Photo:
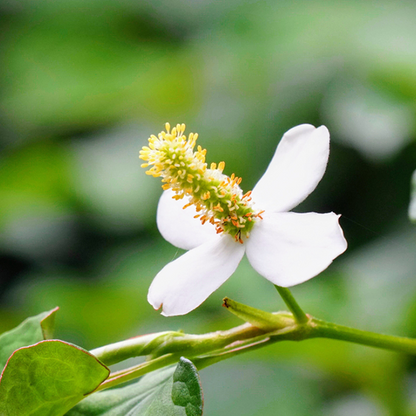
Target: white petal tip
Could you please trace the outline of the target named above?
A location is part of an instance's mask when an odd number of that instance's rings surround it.
[[[158,302],[153,299],[151,293],[150,287],[149,290],[147,298],[148,303],[153,307],[155,311],[156,311],[160,310],[163,306],[163,304],[162,302]]]
[[[163,303],[161,306],[162,310],[161,315],[165,317],[179,316],[184,315],[190,312],[192,312],[188,310],[182,311],[171,312],[173,311],[167,311],[165,307],[165,309],[163,309]]]
[[[177,314],[169,313],[165,311],[163,307],[163,303],[153,303],[149,301],[149,302],[156,312],[162,310],[160,314],[166,317],[179,315]]]
[[[321,130],[329,135],[329,131],[327,127],[324,125],[322,125],[318,127],[317,130]]]
[[[330,139],[328,130],[324,125],[317,128],[310,124],[303,124],[292,128],[284,134],[264,175],[253,189],[252,197],[262,208],[274,212],[283,212],[291,210],[306,198],[315,188],[323,176],[327,165],[329,154],[329,145]]]
[[[306,124],[301,124],[294,127],[293,127],[286,132],[285,135],[286,136],[296,135],[308,132],[310,132],[316,129],[314,125],[308,124],[304,123]]]

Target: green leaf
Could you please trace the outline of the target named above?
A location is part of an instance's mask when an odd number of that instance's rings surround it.
[[[140,379],[137,383],[121,388],[96,393],[87,398],[66,414],[68,416],[170,416],[202,416],[203,404],[203,395],[197,370],[191,361],[181,358],[177,366],[165,368],[151,373]]]
[[[23,347],[15,351],[8,361],[0,380],[0,416],[61,416],[98,387],[100,383],[108,377],[109,370],[92,355],[79,347],[57,340],[43,341],[28,347]]]
[[[186,416],[195,416],[202,415],[203,405],[203,401],[202,390],[198,373],[196,368],[191,361],[190,361],[182,357],[173,375],[173,383],[171,396],[173,404],[176,406],[181,406],[185,411]]]
[[[28,318],[15,328],[0,335],[0,372],[4,367],[9,357],[17,349],[26,346],[34,344],[43,340],[51,338],[55,319],[55,314],[59,308],[55,308],[55,309],[45,312],[33,317]]]

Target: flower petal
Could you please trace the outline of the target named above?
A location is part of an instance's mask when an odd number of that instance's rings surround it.
[[[321,179],[325,171],[329,154],[329,133],[325,125],[318,128],[308,124],[304,124],[293,128],[286,132],[281,140],[271,161],[265,173],[253,189],[252,196],[259,209],[263,209],[273,212],[281,212],[288,211],[296,206],[306,198],[315,188]]]
[[[172,190],[164,191],[159,201],[157,212],[157,225],[160,232],[165,239],[177,247],[187,250],[191,249],[200,245],[217,235],[214,226],[209,223],[202,224],[199,219],[195,219],[196,211],[193,205],[183,209],[183,206],[188,203],[188,199],[176,200],[172,198],[175,194]]]
[[[270,281],[279,286],[288,287],[301,283],[315,276],[327,268],[334,259],[346,250],[347,244],[340,226],[338,222],[339,216],[333,213],[322,214],[312,213],[299,214],[295,213],[275,213],[265,216],[263,220],[254,226],[249,239],[245,242],[248,259],[255,270]]]
[[[228,279],[237,267],[244,253],[245,246],[235,242],[230,235],[222,235],[212,239],[205,243],[189,251],[174,261],[166,265],[158,274],[153,281],[149,289],[148,298],[149,303],[156,309],[163,307],[163,316],[183,315],[191,311],[201,304],[205,299]]]

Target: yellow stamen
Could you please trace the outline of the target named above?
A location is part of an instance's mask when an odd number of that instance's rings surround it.
[[[212,162],[209,170],[205,161],[206,150],[198,145],[196,151],[194,150],[198,134],[190,133],[188,138],[184,135],[185,124],[178,124],[172,128],[169,123],[165,123],[165,130],[157,135],[151,135],[149,139],[149,145],[142,148],[140,152],[140,158],[144,160],[142,167],[147,168],[146,174],[156,177],[162,177],[163,190],[172,189],[175,194],[173,198],[177,200],[187,197],[188,201],[183,208],[193,205],[198,213],[194,218],[199,218],[202,224],[208,222],[215,226],[217,233],[228,233],[232,235],[236,242],[243,243],[243,236],[247,238],[255,221],[262,219],[261,215],[264,211],[258,212],[254,211],[251,205],[251,191],[244,194],[239,186],[242,180],[233,173],[229,178],[222,173],[226,165],[222,160],[218,165]]]

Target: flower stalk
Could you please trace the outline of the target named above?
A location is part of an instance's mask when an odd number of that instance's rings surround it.
[[[293,296],[288,288],[283,287],[275,285],[276,290],[277,290],[284,301],[286,305],[292,313],[295,319],[299,324],[306,323],[309,319],[308,317],[301,308]]]

